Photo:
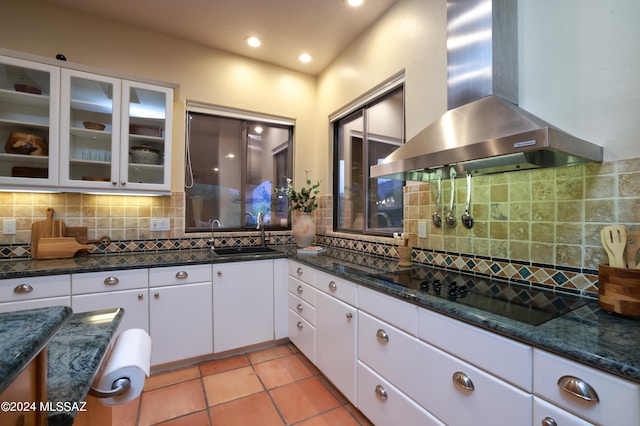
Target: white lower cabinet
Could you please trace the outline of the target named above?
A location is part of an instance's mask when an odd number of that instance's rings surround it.
[[[46,276],[22,278],[13,278],[0,280],[0,312],[10,312],[29,309],[33,309],[56,306],[71,306],[70,287],[70,275],[56,275],[54,276]]]
[[[577,416],[538,397],[534,396],[533,417],[533,426],[593,426],[593,424]]]
[[[320,291],[316,295],[316,365],[331,382],[352,402],[356,403],[356,359],[357,325],[358,317],[356,308]]]
[[[358,408],[373,424],[382,426],[387,425],[405,425],[409,426],[426,425],[445,425],[390,383],[362,362],[357,361],[357,375],[358,379],[357,394]],[[482,424],[472,422],[468,424]]]
[[[315,309],[316,297],[316,291],[314,287],[315,281],[315,270],[307,266],[293,261],[288,261],[288,276],[287,280],[288,296],[288,337],[293,343],[312,363],[316,364],[316,329],[315,325],[316,313]]]
[[[183,267],[154,268],[150,270],[149,306],[150,332],[152,343],[152,353],[151,362],[152,366],[174,362],[209,354],[213,351],[211,266],[206,265]],[[180,282],[185,284],[175,284]]]
[[[640,384],[629,381],[558,356],[542,350],[534,349],[534,369],[533,382],[535,395],[548,401],[554,405],[596,424],[623,426],[637,426],[640,422]]]
[[[274,340],[274,265],[273,260],[260,260],[249,262],[239,262],[213,265],[213,318],[214,352],[217,353]]]

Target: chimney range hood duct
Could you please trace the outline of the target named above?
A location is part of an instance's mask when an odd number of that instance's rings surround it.
[[[452,167],[460,174],[481,174],[578,164],[589,162],[602,162],[604,152],[601,147],[568,134],[518,107],[517,0],[449,0],[447,5],[448,23],[448,111],[377,165],[371,167],[371,176],[416,181],[429,181],[434,179],[436,170],[443,169],[444,175]]]

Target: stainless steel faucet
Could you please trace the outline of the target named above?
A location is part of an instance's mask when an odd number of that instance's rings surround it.
[[[217,225],[218,228],[222,226],[220,221],[217,219],[210,219],[209,221],[211,224],[211,238],[207,241],[207,245],[211,246],[212,249],[215,248],[214,228],[214,225],[218,224]]]
[[[257,216],[256,221],[257,224],[256,229],[259,229],[261,232],[261,246],[265,247],[266,245],[266,241],[264,227],[264,214],[260,211]]]

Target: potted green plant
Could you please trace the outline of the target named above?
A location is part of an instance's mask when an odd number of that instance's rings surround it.
[[[316,226],[314,221],[311,217],[311,213],[319,207],[316,198],[319,193],[320,181],[317,181],[314,185],[308,177],[310,171],[306,170],[306,186],[304,186],[298,191],[295,190],[292,179],[286,176],[286,187],[276,188],[276,193],[286,195],[290,202],[289,211],[299,211],[297,217],[292,227],[292,234],[297,246],[303,248],[310,246],[315,238],[316,230]]]

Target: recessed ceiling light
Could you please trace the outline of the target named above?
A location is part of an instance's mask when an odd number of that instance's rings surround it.
[[[349,6],[353,7],[357,7],[361,6],[364,2],[364,0],[345,0],[346,4]]]
[[[261,45],[261,41],[259,38],[255,37],[249,37],[247,40],[247,44],[252,47],[258,47]]]
[[[263,128],[260,126],[256,126],[254,129],[255,132],[259,134],[261,134],[263,132]]]
[[[299,60],[304,63],[308,63],[311,62],[312,58],[310,54],[306,53],[303,53],[299,55]]]

